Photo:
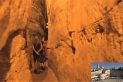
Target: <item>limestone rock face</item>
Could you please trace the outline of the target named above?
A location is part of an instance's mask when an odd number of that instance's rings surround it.
[[[40,35],[43,36],[44,36],[44,31],[42,28],[46,26],[45,20],[46,22],[46,12],[44,7],[45,3],[44,4],[45,0],[0,0],[0,82],[6,81],[9,82],[31,82],[31,73],[29,68],[30,60],[30,55],[31,54],[27,53],[27,49],[26,49],[28,44],[26,43],[32,40],[28,38],[30,38],[30,33],[36,33],[37,31],[42,34]],[[5,60],[5,61],[3,60],[4,58]]]
[[[121,0],[47,0],[48,4],[49,22],[49,34],[48,47],[50,48],[48,51],[49,55],[49,64],[52,68],[60,81],[65,82],[90,82],[90,71],[91,63],[94,62],[122,62],[123,60],[123,1]]]
[[[29,53],[26,52],[25,46],[30,45],[32,39],[30,39],[33,34],[38,31],[43,36],[45,35],[44,28],[46,25],[47,20],[48,22],[48,26],[49,32],[48,37],[48,54],[49,68],[50,66],[60,82],[90,82],[90,70],[92,62],[123,62],[123,0],[47,0],[48,15],[49,21],[48,20],[45,14],[46,14],[44,3],[45,0],[0,0],[0,50],[4,50],[10,54],[7,55],[0,51],[0,75],[3,80],[10,82],[21,82],[23,81],[28,82],[32,81],[32,76],[29,69]],[[27,37],[23,36],[20,32],[26,31]],[[5,66],[8,62],[10,65]],[[4,73],[2,72],[7,71]],[[34,77],[37,78],[37,76]],[[0,82],[1,78],[0,76]]]
[[[0,64],[0,71],[2,71],[2,74],[0,74],[0,77],[5,77],[0,79],[1,82],[7,81],[8,82],[18,82],[22,81],[22,80],[27,82],[31,81],[31,74],[29,68],[28,55],[24,49],[21,48],[25,46],[25,38],[20,35],[19,33],[20,31],[25,29],[27,25],[27,20],[29,17],[29,11],[31,7],[31,0],[0,0],[0,50],[2,50],[2,51],[0,51],[1,52],[5,52],[4,54],[0,54],[0,57],[5,59],[5,61],[2,61]],[[1,56],[4,55],[4,57]],[[6,62],[8,63],[5,63]],[[10,65],[7,65],[8,64]],[[5,70],[6,69],[8,70]]]
[[[0,3],[0,44],[1,42],[0,47],[0,49],[2,49],[4,45],[5,45],[8,38],[12,33],[20,29],[24,29],[27,24],[27,20],[29,17],[29,10],[31,6],[31,2],[30,1],[32,0],[1,0]]]
[[[10,55],[10,64],[11,64],[10,68],[8,72],[5,80],[8,82],[14,82],[12,81],[17,82],[22,82],[20,81],[27,82],[31,82],[31,74],[29,68],[29,64],[28,57],[29,59],[27,52],[24,50],[25,40],[21,35],[18,35],[14,38],[13,38],[11,46]]]

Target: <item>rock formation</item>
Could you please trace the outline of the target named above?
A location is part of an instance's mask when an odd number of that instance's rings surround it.
[[[5,81],[10,82],[14,81],[16,82],[20,82],[21,80],[26,81],[31,81],[31,75],[29,70],[27,54],[24,48],[25,44],[25,39],[21,33],[23,29],[24,30],[27,25],[27,19],[30,17],[28,16],[31,5],[31,4],[30,0],[1,0],[0,3],[0,50],[3,50],[0,52],[6,52],[3,54],[0,54],[0,55],[2,59],[5,58],[5,60],[7,60],[10,65],[9,64],[8,70],[5,71],[1,70],[5,74],[1,74],[1,76],[4,76],[4,78],[0,79],[1,82]],[[2,62],[0,68],[1,67],[3,63]],[[4,55],[4,57],[2,57],[2,55]],[[8,64],[6,63],[5,63],[3,64]]]
[[[30,48],[33,37],[33,35],[38,34],[39,34],[42,36],[44,36],[44,29],[43,29],[46,25],[47,20],[46,13],[45,4],[45,0],[0,0],[0,48],[1,52],[0,57],[2,59],[8,60],[5,62],[1,61],[0,64],[1,69],[3,65],[3,67],[3,68],[0,73],[4,73],[0,75],[1,78],[0,81],[15,82],[23,82],[21,81],[27,82],[31,82],[32,80],[30,69]],[[5,65],[4,67],[4,64],[8,64],[9,65]],[[8,67],[8,69],[5,68]]]
[[[45,35],[45,28],[48,21],[48,56],[49,66],[53,71],[59,82],[90,82],[90,73],[91,63],[96,62],[123,62],[123,0],[47,0],[48,17],[47,19],[46,13],[47,13],[45,4],[44,0],[0,0],[0,56],[0,81],[6,80],[7,82],[11,81],[20,82],[22,81],[31,82],[33,77],[31,74],[29,65],[30,65],[31,44],[33,37],[36,33],[40,33],[40,37]]]
[[[70,0],[51,0],[49,8],[49,28],[48,26],[49,32],[49,40],[48,47],[50,48],[48,52],[49,52],[49,65],[51,66],[59,80],[63,82],[67,81],[68,82],[90,82],[90,67],[92,62],[122,62],[123,60],[123,8],[123,1],[121,0]]]

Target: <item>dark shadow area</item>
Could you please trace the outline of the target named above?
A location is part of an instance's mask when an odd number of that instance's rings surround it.
[[[77,53],[76,52],[76,49],[73,43],[73,41],[71,41],[71,46],[70,46],[72,50],[73,54]]]
[[[105,31],[104,27],[99,24],[98,25],[96,31],[96,33],[101,33],[101,34],[105,32]]]
[[[71,46],[73,54],[75,54],[76,50],[77,49],[73,46]]]
[[[5,80],[6,75],[9,70],[10,66],[10,58],[8,53],[1,51],[0,52],[0,82],[4,82]]]
[[[48,28],[45,28],[45,41],[48,41]]]

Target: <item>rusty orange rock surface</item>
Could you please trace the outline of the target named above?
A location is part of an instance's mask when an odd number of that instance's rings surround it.
[[[49,66],[53,71],[53,78],[56,77],[58,81],[63,82],[91,82],[90,74],[91,68],[91,63],[96,62],[123,62],[123,1],[121,0],[47,0],[48,24],[48,56]],[[43,0],[0,0],[0,49],[1,51],[4,47],[6,52],[10,55],[4,56],[7,54],[0,52],[0,77],[3,72],[1,72],[6,70],[6,72],[2,78],[9,82],[10,81],[21,82],[21,80],[28,82],[34,81],[29,68],[29,56],[26,51],[25,47],[26,39],[21,36],[22,35],[18,34],[13,35],[14,32],[24,30],[29,27],[33,31],[40,31],[44,36],[44,30],[40,29],[41,25],[45,23],[45,21],[42,14],[43,8],[41,5]],[[4,65],[6,62],[10,64],[9,69],[4,69]],[[5,58],[7,61],[2,60]],[[6,50],[8,47],[10,50]],[[0,80],[1,82],[1,77]]]

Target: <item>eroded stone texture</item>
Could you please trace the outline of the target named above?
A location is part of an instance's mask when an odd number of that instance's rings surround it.
[[[2,68],[1,64],[10,64],[10,66],[5,65],[8,67],[8,70],[1,70],[4,74],[0,76],[4,77],[5,78],[1,78],[0,81],[3,79],[3,81],[11,82],[16,81],[14,82],[19,82],[23,80],[24,81],[31,81],[31,75],[28,64],[29,64],[27,55],[28,55],[25,50],[26,49],[21,47],[25,47],[25,38],[20,35],[19,32],[24,31],[28,23],[27,24],[27,20],[29,17],[29,12],[31,4],[30,0],[0,0],[0,50],[1,50],[0,52],[6,52],[0,56],[4,55],[4,57],[8,63],[4,63],[4,62],[0,64],[1,69]]]
[[[66,82],[90,82],[90,64],[93,62],[122,62],[123,60],[123,24],[123,1],[121,0],[47,0],[48,4],[48,11],[49,21],[48,25],[49,33],[48,47],[49,49],[48,53],[49,65],[53,70],[59,81]],[[28,62],[29,57],[28,55],[23,48],[23,46],[27,42],[30,46],[31,42],[31,39],[30,39],[33,34],[33,32],[41,32],[41,36],[44,36],[44,32],[41,28],[46,27],[47,17],[44,16],[45,12],[42,15],[41,11],[44,11],[41,5],[44,0],[0,0],[0,50],[5,46],[8,39],[12,39],[12,40],[10,47],[10,61],[9,61],[11,65],[5,76],[5,80],[10,81],[14,81],[21,82],[22,80],[27,82],[31,81],[31,75],[29,69],[29,60]],[[13,38],[9,38],[10,35],[19,30],[26,30],[24,29],[28,28],[27,33],[28,31],[29,35],[26,39],[19,34],[15,35]],[[31,37],[30,33],[32,33]]]
[[[29,67],[28,55],[26,51],[24,49],[25,43],[25,39],[20,35],[18,35],[14,38],[13,38],[11,46],[10,55],[10,62],[11,66],[9,70],[5,79],[7,82],[14,82],[12,81],[17,82],[22,82],[20,81],[27,82],[31,82],[31,73]]]
[[[92,62],[122,62],[123,60],[122,47],[123,47],[122,42],[123,44],[123,23],[122,25],[123,19],[123,1],[119,0],[69,0],[51,0],[49,8],[49,37],[48,47],[50,48],[49,51],[49,63],[52,68],[60,81],[65,82],[90,82],[90,66]]]
[[[30,40],[32,40],[30,36],[33,36],[29,33],[36,34],[36,32],[37,32],[41,34],[41,36],[44,36],[44,29],[42,29],[46,26],[46,22],[44,21],[48,21],[46,17],[45,5],[45,0],[0,0],[0,52],[7,52],[8,54],[8,56],[5,56],[7,60],[7,63],[10,63],[10,66],[0,79],[1,82],[1,79],[5,80],[9,82],[30,82],[32,78],[31,77],[31,73],[29,68],[30,62],[30,55],[26,50],[28,49],[25,49],[30,47],[28,47],[28,43],[31,47],[31,43],[29,42],[33,42]],[[1,68],[4,63],[5,62],[0,63],[0,66]],[[20,32],[23,32],[23,36],[20,35]],[[1,59],[3,57],[1,56],[0,56]],[[5,55],[7,54],[3,54],[1,55]],[[1,71],[3,71],[2,69]],[[0,75],[2,75],[1,73]]]
[[[0,11],[0,44],[1,42],[0,47],[0,49],[2,49],[6,43],[9,36],[10,35],[14,32],[20,29],[25,29],[25,28],[27,24],[27,20],[29,16],[29,9],[31,5],[31,1],[30,3],[31,0],[2,0],[1,2],[0,9],[1,13]]]

